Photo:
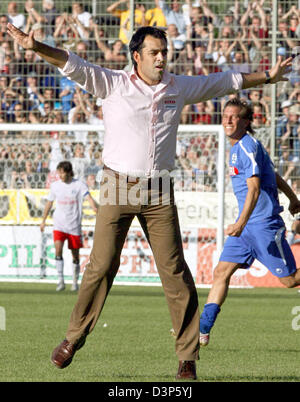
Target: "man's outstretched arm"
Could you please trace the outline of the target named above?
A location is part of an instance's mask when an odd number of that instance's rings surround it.
[[[7,25],[7,32],[17,43],[19,45],[25,49],[30,49],[37,53],[42,59],[55,66],[62,69],[65,65],[68,59],[68,54],[65,50],[54,48],[35,40],[34,37],[34,32],[32,31],[28,34],[24,33],[13,25],[9,23]]]
[[[245,89],[258,86],[267,83],[268,77],[269,79],[269,83],[273,84],[280,81],[288,81],[288,78],[283,76],[290,72],[292,64],[293,59],[294,58],[290,57],[284,60],[279,56],[277,63],[270,69],[268,73],[264,72],[256,72],[247,74],[242,72],[243,80],[243,84],[242,88]],[[267,75],[269,73],[269,78]]]

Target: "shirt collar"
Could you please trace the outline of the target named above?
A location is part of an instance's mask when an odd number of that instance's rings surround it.
[[[160,82],[157,87],[158,90],[160,90],[172,83],[173,83],[173,75],[166,70],[165,70],[161,81]],[[133,66],[129,74],[131,80],[136,79],[136,80],[140,80],[142,81],[139,77],[134,67],[135,66]]]

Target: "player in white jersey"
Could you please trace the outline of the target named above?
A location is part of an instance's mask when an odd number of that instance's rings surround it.
[[[56,201],[56,205],[53,217],[53,236],[55,247],[55,253],[56,265],[59,281],[56,291],[61,291],[65,289],[64,276],[64,263],[62,255],[63,251],[64,241],[68,239],[68,246],[72,253],[73,261],[73,279],[72,290],[78,290],[78,279],[80,270],[79,259],[79,251],[82,246],[81,233],[82,207],[84,197],[88,200],[93,210],[97,212],[98,205],[92,197],[89,192],[88,186],[84,183],[73,178],[74,175],[71,162],[65,161],[58,163],[57,170],[61,180],[52,183],[45,207],[40,228],[43,233],[46,220],[52,208],[54,201]]]

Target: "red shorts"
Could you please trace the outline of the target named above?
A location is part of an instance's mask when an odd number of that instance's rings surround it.
[[[55,241],[59,241],[63,242],[66,240],[68,240],[68,248],[71,249],[79,249],[83,247],[82,239],[81,236],[77,235],[74,235],[58,231],[54,230],[53,233],[54,243]]]

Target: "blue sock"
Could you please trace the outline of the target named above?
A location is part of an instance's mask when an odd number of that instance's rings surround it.
[[[210,333],[210,331],[214,324],[218,314],[220,311],[220,307],[218,304],[214,303],[207,303],[209,304],[205,304],[204,309],[200,317],[200,332],[204,334]]]

